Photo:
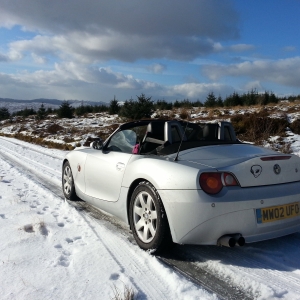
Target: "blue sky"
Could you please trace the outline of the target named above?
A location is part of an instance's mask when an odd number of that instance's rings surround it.
[[[154,0],[150,1],[132,0],[124,1],[116,0],[53,0],[51,2],[38,0],[0,0],[0,98],[28,99],[47,98],[87,100],[108,102],[115,97],[121,101],[132,98],[143,93],[155,100],[160,99],[171,101],[186,99],[204,101],[209,91],[225,97],[233,92],[243,93],[255,88],[260,92],[271,91],[280,96],[300,94],[300,28],[299,24],[300,0]]]

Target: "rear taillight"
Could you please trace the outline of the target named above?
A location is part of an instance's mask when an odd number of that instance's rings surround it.
[[[224,186],[236,186],[238,185],[237,181],[233,175],[229,173],[220,173],[222,174],[221,176],[222,182]]]
[[[239,185],[233,174],[228,173],[224,172],[225,173],[211,172],[205,172],[200,175],[199,182],[201,187],[203,191],[209,194],[216,194],[220,192],[222,190],[223,186],[235,186]]]

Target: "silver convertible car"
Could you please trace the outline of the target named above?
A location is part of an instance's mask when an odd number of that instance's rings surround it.
[[[122,124],[104,143],[99,139],[91,143],[90,147],[80,147],[68,153],[63,161],[62,186],[65,197],[70,200],[74,200],[78,197],[96,207],[117,217],[129,225],[137,243],[142,249],[156,251],[166,249],[173,243],[207,245],[222,245],[231,247],[282,236],[300,231],[300,158],[294,155],[283,154],[264,148],[242,143],[237,138],[230,122],[222,122],[207,124],[198,124],[174,120],[143,120]]]

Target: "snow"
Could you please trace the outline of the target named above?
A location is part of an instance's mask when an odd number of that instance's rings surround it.
[[[0,249],[0,299],[113,299],[115,287],[123,294],[124,286],[134,291],[138,299],[216,299],[215,295],[210,294],[163,265],[157,258],[140,249],[121,234],[108,227],[104,223],[88,217],[56,195],[52,193],[35,178],[34,173],[40,174],[50,183],[60,187],[61,165],[65,152],[36,146],[10,138],[0,138]],[[6,158],[10,157],[23,165],[27,168],[22,169]]]
[[[217,299],[216,295],[209,293],[165,265],[160,260],[139,248],[120,230],[105,221],[91,217],[64,200],[59,195],[61,183],[61,163],[67,151],[50,149],[11,138],[0,136],[0,299],[114,299],[115,288],[122,294],[125,287],[134,291],[137,299]],[[255,299],[300,299],[300,232],[290,236],[231,249],[208,246],[184,246],[193,264],[210,272],[233,287],[237,287]],[[73,138],[82,142],[89,136],[96,136],[99,128],[104,128],[121,121],[117,117],[104,114],[99,114],[91,118],[76,118],[69,120],[54,120],[66,130],[83,129],[84,134],[74,131]],[[288,131],[284,141],[291,142],[291,152],[300,156],[300,136]],[[19,130],[22,124],[9,125],[1,127],[1,133],[11,135]],[[207,112],[204,108],[192,114],[193,118],[207,117]],[[300,113],[291,110],[286,116],[290,122],[298,118]],[[45,120],[37,124],[40,128],[46,128],[53,121]],[[28,121],[24,132],[33,131],[37,128]],[[65,131],[60,138],[51,135],[46,138],[58,141],[67,137]],[[239,109],[239,113],[249,113],[250,109]],[[270,137],[269,142],[275,142],[279,137]],[[228,115],[234,115],[238,111],[230,110]],[[289,109],[279,106],[275,108],[284,111]]]

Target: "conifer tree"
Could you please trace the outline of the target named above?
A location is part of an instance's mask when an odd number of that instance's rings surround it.
[[[221,96],[219,94],[218,100],[217,98],[216,105],[219,107],[223,107],[224,105],[223,101]]]
[[[69,119],[73,117],[73,112],[72,107],[69,103],[69,102],[65,100],[66,101],[63,101],[58,110],[57,114],[59,118],[69,118]]]
[[[127,118],[136,120],[144,118],[149,118],[153,112],[154,110],[154,104],[150,97],[146,97],[143,93],[139,96],[137,96],[138,100],[136,102],[132,99],[128,100],[126,100],[120,111],[120,116],[126,117]]]
[[[45,119],[46,115],[46,110],[43,103],[42,104],[38,110],[37,112],[37,116],[39,120]]]
[[[213,107],[217,106],[217,103],[216,98],[213,92],[210,92],[207,97],[205,103],[204,101],[204,106],[207,107]]]
[[[3,120],[9,119],[10,118],[10,114],[8,109],[5,107],[1,107],[0,110],[0,121]]]
[[[118,114],[120,109],[120,105],[119,105],[118,101],[114,95],[114,99],[110,101],[109,110],[110,111],[108,111],[110,115],[117,114]]]

